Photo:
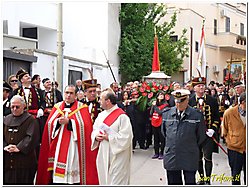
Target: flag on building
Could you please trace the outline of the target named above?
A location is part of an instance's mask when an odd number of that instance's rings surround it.
[[[153,57],[152,68],[152,72],[156,71],[160,71],[159,55],[158,46],[158,39],[156,34],[155,33],[154,42],[154,48]]]
[[[202,75],[202,76],[206,77],[206,58],[205,43],[204,25],[204,20],[203,22],[201,36],[199,48],[198,61],[197,59],[198,64],[198,68]]]

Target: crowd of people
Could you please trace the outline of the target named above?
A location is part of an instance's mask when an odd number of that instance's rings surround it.
[[[246,102],[245,85],[241,82],[237,82],[228,86],[212,81],[207,85],[205,77],[199,76],[182,85],[177,82],[173,82],[173,92],[167,98],[163,90],[158,92],[155,100],[143,112],[139,108],[137,102],[139,96],[136,92],[141,84],[137,81],[125,83],[122,87],[116,82],[111,83],[109,88],[102,90],[96,79],[83,80],[77,80],[75,84],[66,86],[62,94],[58,89],[58,83],[48,78],[41,79],[37,73],[32,78],[27,71],[21,69],[14,75],[9,76],[8,80],[3,83],[4,148],[4,185],[13,184],[24,185],[28,184],[47,185],[69,184],[82,185],[130,185],[130,167],[133,153],[138,149],[147,150],[152,144],[155,152],[151,160],[162,160],[165,168],[169,185],[183,185],[181,170],[184,176],[184,183],[188,185],[201,184],[211,184],[211,179],[213,163],[212,152],[219,152],[219,141],[221,137],[228,148],[228,159],[233,179],[232,184],[240,185],[240,172],[244,169],[244,185],[246,182]],[[197,182],[196,177],[197,170],[200,178]]]

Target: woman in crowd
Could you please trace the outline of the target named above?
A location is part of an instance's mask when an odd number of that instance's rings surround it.
[[[163,92],[159,92],[156,97],[156,101],[153,101],[150,113],[151,117],[152,116],[151,120],[152,130],[154,137],[154,149],[155,153],[152,157],[152,159],[157,159],[155,158],[162,159],[163,159],[163,156],[165,144],[165,140],[161,132],[162,116],[162,112],[165,107],[169,105],[167,103],[165,100],[164,94]],[[159,149],[160,147],[160,151],[159,153]]]
[[[12,92],[19,87],[18,84],[18,78],[17,80],[16,75],[10,75],[8,79],[8,82],[12,89],[11,93],[9,94],[11,95]]]
[[[217,98],[217,90],[214,88],[212,88],[211,91],[211,95],[212,97]]]

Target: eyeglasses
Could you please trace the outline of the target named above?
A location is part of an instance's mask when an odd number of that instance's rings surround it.
[[[11,106],[11,109],[15,109],[13,108],[19,109],[21,107],[19,106]]]
[[[18,82],[18,80],[12,80],[9,82]]]

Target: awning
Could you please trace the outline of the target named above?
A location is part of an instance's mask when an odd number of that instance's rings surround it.
[[[32,62],[37,62],[37,57],[35,56],[29,55],[18,53],[16,53],[10,50],[3,50],[3,57],[6,58],[18,60]]]

